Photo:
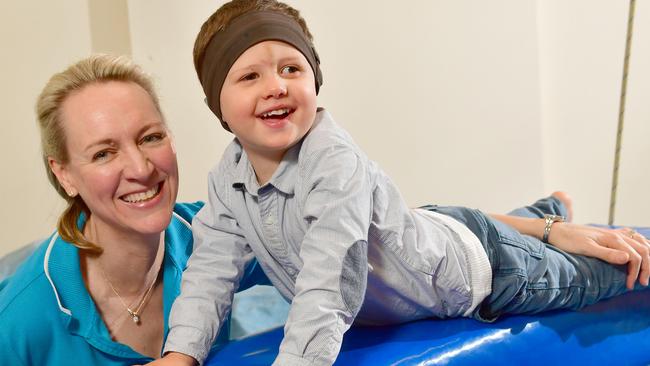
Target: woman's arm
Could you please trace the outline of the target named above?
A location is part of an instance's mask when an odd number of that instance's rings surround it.
[[[566,222],[557,222],[552,225],[548,239],[549,243],[560,249],[570,253],[594,257],[613,264],[623,265],[627,263],[628,267],[627,288],[632,289],[637,279],[642,285],[647,286],[650,278],[650,242],[641,235],[629,229],[611,229],[582,225]],[[545,226],[545,220],[540,218],[529,218],[495,214],[490,214],[491,217],[511,226],[523,234],[542,239]]]

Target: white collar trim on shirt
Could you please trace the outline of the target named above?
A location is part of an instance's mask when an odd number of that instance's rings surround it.
[[[172,212],[173,216],[175,217],[189,229],[191,230],[191,224],[181,216],[175,212]]]
[[[61,302],[59,294],[53,281],[49,271],[49,260],[52,249],[55,243],[59,236],[57,231],[52,237],[48,245],[44,258],[44,272],[52,288],[54,293],[60,310],[67,315],[71,315],[71,311],[63,306]],[[189,229],[191,230],[191,224],[186,220],[175,212],[173,212],[174,217],[175,217],[183,224]]]
[[[52,287],[59,307],[62,312],[68,315],[71,315],[71,311],[63,306],[60,300],[60,297],[52,279],[49,270],[49,260],[52,249],[55,243],[59,236],[57,231],[52,237],[49,243],[45,254],[44,261],[44,272],[49,282]]]

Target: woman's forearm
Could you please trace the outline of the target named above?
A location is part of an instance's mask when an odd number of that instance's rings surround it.
[[[511,216],[500,214],[489,214],[490,217],[508,225],[511,226],[522,234],[532,236],[537,238],[541,240],[544,232],[545,226],[545,219],[541,218],[531,218],[523,217]]]

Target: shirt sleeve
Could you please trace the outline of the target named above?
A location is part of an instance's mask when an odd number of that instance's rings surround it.
[[[285,328],[285,335],[274,365],[331,365],[338,356],[344,333],[348,330],[362,305],[366,288],[368,267],[367,260],[367,241],[372,209],[372,184],[368,171],[368,161],[349,148],[341,147],[331,147],[306,162],[304,168],[310,190],[305,202],[304,217],[310,224],[302,243],[300,255],[304,263],[296,281],[295,294]]]
[[[228,207],[226,185],[221,181],[222,177],[212,171],[209,181],[208,202],[195,217],[192,223],[192,229],[194,240],[194,249],[182,277],[180,294],[173,304],[169,318],[169,331],[163,352],[178,352],[194,357],[201,365],[207,356],[220,328],[226,319],[231,307],[233,294],[237,289],[245,270],[254,258],[242,232]]]

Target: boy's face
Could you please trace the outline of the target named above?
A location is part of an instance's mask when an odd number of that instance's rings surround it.
[[[249,48],[237,59],[229,71],[224,82],[220,97],[222,116],[238,139],[250,157],[257,156],[279,161],[287,150],[302,139],[312,126],[317,108],[314,74],[308,62],[301,52],[290,45],[280,41],[264,41]]]

